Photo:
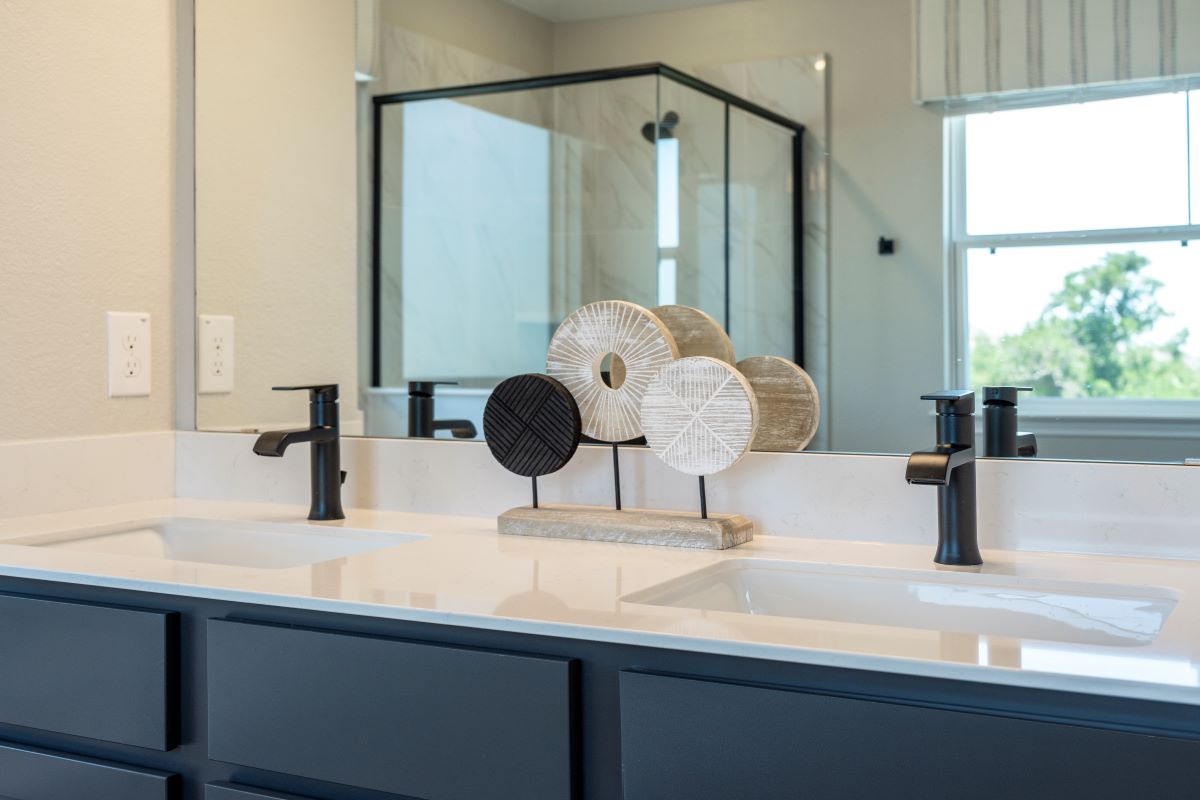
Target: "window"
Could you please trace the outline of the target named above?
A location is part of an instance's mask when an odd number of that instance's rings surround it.
[[[1015,384],[1035,387],[1034,398],[1052,398],[1082,414],[1111,413],[1141,416],[1183,401],[1200,404],[1200,240],[1200,206],[1200,89],[972,115],[948,120],[948,210],[954,285],[954,376],[969,386]]]

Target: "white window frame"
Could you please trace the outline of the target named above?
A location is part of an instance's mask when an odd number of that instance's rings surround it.
[[[1167,241],[1200,243],[1200,225],[974,235],[966,233],[966,116],[951,116],[944,122],[944,182],[946,263],[948,307],[947,340],[949,357],[947,376],[953,385],[970,386],[970,341],[968,311],[967,251],[1006,247],[1094,244],[1118,244]],[[1182,400],[1022,397],[1020,411],[1022,419],[1039,420],[1039,430],[1058,435],[1128,437],[1181,432],[1183,428],[1194,434],[1200,433],[1200,400]]]

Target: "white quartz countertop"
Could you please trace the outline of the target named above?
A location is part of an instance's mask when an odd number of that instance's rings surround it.
[[[982,576],[1147,587],[1171,592],[1179,601],[1153,642],[1121,647],[649,605],[623,601],[627,595],[726,560],[747,558],[796,563],[899,569],[935,573],[932,542],[927,546],[760,536],[746,545],[720,552],[620,544],[499,536],[494,519],[354,510],[340,523],[306,523],[302,507],[175,499],[0,520],[0,575],[224,600],[839,667],[863,669],[1200,705],[1200,562],[986,550]],[[427,538],[312,565],[266,570],[15,545],[12,541],[49,532],[168,517],[213,520],[276,522],[422,535]]]

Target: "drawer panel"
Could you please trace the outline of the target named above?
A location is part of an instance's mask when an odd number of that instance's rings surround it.
[[[1089,800],[1193,796],[1200,781],[1200,742],[996,716],[693,679],[625,672],[620,675],[622,776],[625,800],[659,800],[668,796],[699,800],[753,797],[757,800],[811,799],[844,800],[873,797],[924,799],[933,796],[968,796],[975,800],[998,800],[1085,797]]]
[[[131,767],[111,762],[94,760],[56,752],[0,743],[0,796],[14,800],[135,800],[172,800],[178,795],[179,777],[169,773]]]
[[[432,800],[563,800],[574,796],[574,663],[570,660],[455,648],[376,637],[220,620],[208,620],[209,757],[216,760],[320,780]]]
[[[157,750],[169,750],[178,744],[178,614],[172,613],[0,594],[0,709],[0,722]]]
[[[292,794],[276,792],[223,782],[206,784],[205,789],[204,800],[312,800],[314,799]]]

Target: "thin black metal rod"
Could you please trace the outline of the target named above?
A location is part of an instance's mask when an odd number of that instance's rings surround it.
[[[705,482],[705,478],[701,475],[699,478],[699,488],[700,498],[701,518],[703,519],[708,519],[707,503]]]
[[[805,365],[804,262],[804,213],[803,132],[799,132],[793,137],[792,150],[793,234],[792,238],[793,254],[793,310],[794,362],[801,367]]]
[[[662,76],[682,85],[751,113],[763,119],[796,132],[803,130],[802,124],[705,81],[662,63],[651,63],[617,68],[582,71],[552,75],[379,95],[373,96],[373,102],[377,105],[533,90],[654,75]]]
[[[731,203],[731,118],[730,103],[725,103],[724,108],[724,221],[724,317],[723,322],[725,330],[732,330],[731,311],[731,264],[732,260]]]
[[[381,321],[381,304],[382,268],[381,264],[382,186],[382,112],[383,106],[377,103],[373,105],[372,156],[372,203],[371,282],[372,286],[371,309],[371,386],[376,387],[382,386]]]
[[[617,441],[612,443],[613,459],[614,485],[614,494],[615,510],[622,510],[621,492],[620,485],[619,450]]]
[[[534,509],[539,508],[537,475],[531,477],[532,483],[532,506]]]

